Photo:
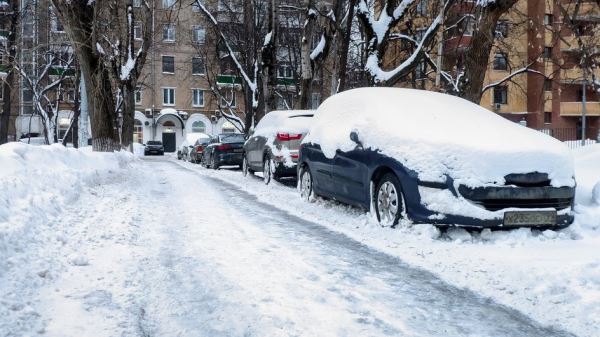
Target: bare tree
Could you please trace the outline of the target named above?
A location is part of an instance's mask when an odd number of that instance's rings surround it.
[[[6,58],[5,62],[6,68],[6,73],[2,81],[2,94],[3,100],[2,113],[0,116],[0,145],[6,143],[8,140],[8,128],[11,114],[12,96],[12,91],[14,87],[15,73],[13,66],[16,59],[16,46],[17,28],[19,24],[20,13],[19,10],[19,1],[12,1],[10,6],[5,2],[1,3],[4,7],[0,13],[0,19],[6,23],[10,27],[8,35],[3,42],[3,53]]]

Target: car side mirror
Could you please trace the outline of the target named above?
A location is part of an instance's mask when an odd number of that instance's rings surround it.
[[[350,140],[357,144],[357,146],[362,148],[363,147],[362,142],[361,142],[357,133],[358,132],[352,131],[350,134]]]

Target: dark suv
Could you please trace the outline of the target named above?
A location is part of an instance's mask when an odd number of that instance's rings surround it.
[[[158,155],[164,155],[164,147],[162,142],[160,141],[148,141],[144,149],[144,155],[147,155],[146,156],[155,154]]]

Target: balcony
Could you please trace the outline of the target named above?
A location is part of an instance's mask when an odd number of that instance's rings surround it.
[[[241,85],[243,80],[239,77],[234,75],[217,75],[216,80],[217,78],[217,85],[221,86],[230,85]]]
[[[578,117],[582,116],[583,105],[582,102],[561,102],[560,107],[560,115],[564,117]],[[586,116],[600,116],[600,102],[586,102]]]

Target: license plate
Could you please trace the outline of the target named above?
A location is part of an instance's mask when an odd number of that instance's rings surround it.
[[[234,149],[233,153],[234,152],[235,153],[239,153],[243,152],[243,149]]]
[[[509,211],[504,214],[504,226],[528,226],[551,225],[556,225],[557,211]]]

